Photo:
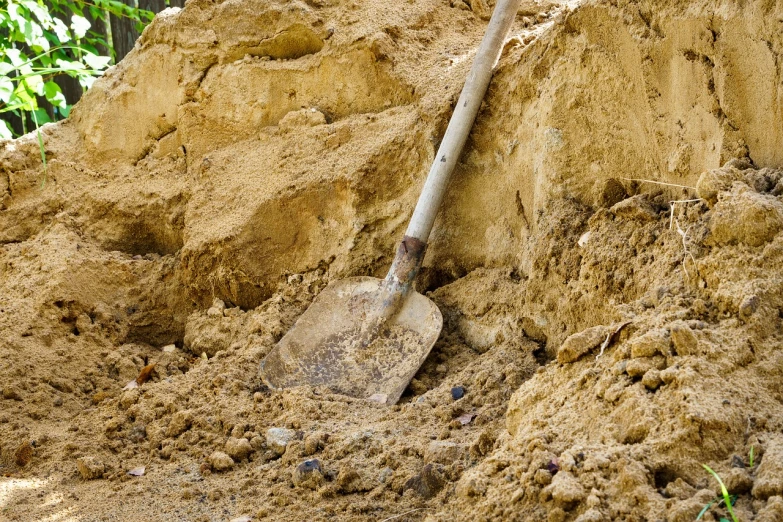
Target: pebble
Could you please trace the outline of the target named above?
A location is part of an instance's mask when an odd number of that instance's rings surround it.
[[[323,470],[320,461],[317,459],[310,459],[299,464],[295,469],[292,476],[292,481],[295,486],[299,487],[303,487],[311,489],[316,489],[324,482]]]
[[[77,459],[77,468],[83,479],[90,480],[101,478],[105,471],[105,466],[103,462],[96,458],[91,456],[87,456]]]
[[[442,466],[435,464],[427,464],[418,475],[411,477],[404,485],[404,490],[411,489],[425,499],[429,499],[435,496],[442,489],[446,482]]]
[[[208,459],[210,464],[215,471],[224,471],[232,469],[234,465],[234,462],[230,456],[223,452],[219,451],[215,451],[210,455]]]
[[[285,452],[287,445],[296,438],[296,433],[294,430],[285,428],[269,428],[266,433],[266,443],[269,450],[277,457],[282,456]]]
[[[464,397],[466,393],[466,391],[465,387],[461,386],[456,386],[451,388],[451,395],[454,400],[456,400],[460,399]]]
[[[378,480],[382,484],[386,483],[389,478],[393,475],[393,469],[389,467],[384,467],[380,472]]]

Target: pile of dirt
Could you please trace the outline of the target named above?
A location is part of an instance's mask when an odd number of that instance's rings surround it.
[[[0,515],[7,520],[572,520],[694,520],[720,491],[702,463],[717,471],[736,498],[734,509],[741,520],[783,520],[783,93],[781,74],[783,8],[767,1],[648,1],[524,2],[433,233],[418,287],[437,303],[445,319],[442,336],[396,407],[387,407],[317,388],[269,390],[258,379],[259,363],[328,282],[351,275],[382,276],[388,267],[491,11],[493,1],[347,2],[332,0],[191,2],[183,9],[164,10],[145,31],[133,52],[93,86],[66,122],[43,127],[48,164],[44,171],[34,135],[0,144]],[[719,520],[726,508],[714,501],[702,519]]]

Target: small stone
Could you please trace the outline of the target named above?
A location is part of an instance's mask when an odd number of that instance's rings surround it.
[[[162,348],[162,352],[167,353],[173,353],[177,351],[176,345],[172,344],[168,345],[167,345]]]
[[[642,383],[646,388],[651,390],[655,390],[661,385],[662,381],[660,373],[657,369],[651,369],[646,372],[642,378]]]
[[[378,479],[381,484],[385,484],[388,480],[393,474],[393,469],[389,467],[384,467],[381,471]]]
[[[670,325],[671,337],[676,354],[681,356],[688,355],[698,355],[698,340],[695,334],[688,324],[683,321],[676,321]]]
[[[462,460],[468,453],[468,445],[442,440],[431,441],[424,455],[424,460],[429,463],[434,462],[446,465],[450,464],[456,461]]]
[[[269,428],[266,433],[266,443],[269,450],[277,457],[282,456],[285,452],[287,445],[296,438],[296,433],[294,430],[285,428]]]
[[[64,402],[62,398],[58,396],[58,397],[55,398],[53,402],[54,406],[58,407],[63,405]]]
[[[225,452],[235,461],[240,461],[245,459],[253,452],[253,448],[249,440],[245,438],[232,438],[234,437],[228,439],[225,445]]]
[[[166,437],[177,437],[188,429],[189,429],[192,424],[192,412],[188,410],[182,410],[184,411],[179,411],[174,414],[167,428],[166,433]]]
[[[101,478],[106,470],[103,462],[96,458],[91,456],[86,456],[77,459],[77,468],[83,479],[90,480]]]
[[[303,487],[311,489],[316,489],[323,483],[324,479],[322,467],[320,461],[317,459],[311,459],[300,463],[295,469],[292,476],[292,481],[295,486],[299,487]]]
[[[404,485],[404,490],[411,489],[425,499],[433,498],[442,489],[446,482],[442,466],[435,464],[426,464],[420,473],[410,478]]]
[[[629,343],[631,347],[631,358],[652,357],[660,353],[665,355],[669,352],[670,338],[668,332],[662,329],[653,329],[638,337],[631,340]]]
[[[559,348],[557,352],[557,360],[561,363],[568,363],[573,362],[600,345],[605,340],[607,333],[607,326],[599,325],[587,329],[583,331],[568,337]]]
[[[234,462],[230,456],[223,452],[219,451],[215,451],[209,456],[208,460],[213,470],[218,471],[224,471],[232,469],[234,465]]]
[[[456,386],[451,388],[451,395],[454,400],[458,400],[464,397],[466,392],[466,391],[465,387],[461,386]]]
[[[584,488],[576,478],[570,472],[561,471],[554,476],[550,486],[553,499],[564,504],[568,504],[578,502],[584,499],[586,495]]]

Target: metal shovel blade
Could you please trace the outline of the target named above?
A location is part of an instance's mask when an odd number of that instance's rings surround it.
[[[361,329],[375,315],[384,295],[382,291],[383,280],[369,277],[353,277],[332,283],[326,287],[261,363],[261,378],[271,388],[284,388],[301,385],[324,386],[337,393],[391,405],[397,402],[410,381],[423,363],[437,339],[442,327],[442,316],[437,306],[427,298],[411,289],[399,311],[368,338]]]

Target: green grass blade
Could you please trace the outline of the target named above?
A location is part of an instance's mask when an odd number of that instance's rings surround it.
[[[728,512],[733,522],[739,522],[738,518],[734,514],[730,496],[728,491],[725,485],[719,475],[706,464],[702,464],[703,468],[711,474],[718,482],[721,488],[721,493]]]

